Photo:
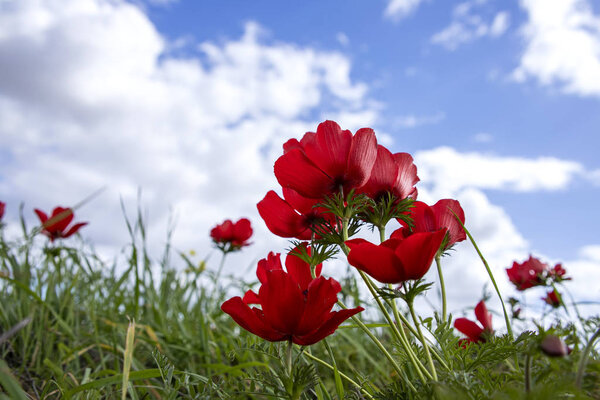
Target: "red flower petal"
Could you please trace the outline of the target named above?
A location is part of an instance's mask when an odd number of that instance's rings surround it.
[[[261,284],[265,284],[267,280],[267,272],[270,271],[277,270],[284,271],[280,259],[280,253],[276,253],[270,252],[267,257],[267,258],[259,260],[257,267],[257,277]]]
[[[302,291],[307,290],[309,285],[313,280],[311,273],[310,265],[292,252],[290,252],[286,257],[285,263],[287,271],[292,278],[299,286]],[[321,274],[322,263],[315,267],[315,273],[317,277]],[[311,250],[307,248],[307,245],[304,245],[309,255]],[[296,247],[295,251],[300,251]]]
[[[45,229],[53,233],[62,233],[72,221],[74,217],[73,212],[70,208],[56,207],[53,211],[49,219],[46,223]]]
[[[305,308],[305,299],[297,283],[286,272],[277,270],[267,271],[267,281],[259,288],[259,295],[266,323],[275,329],[281,332],[291,334],[293,333],[300,320]]]
[[[448,232],[450,237],[447,247],[451,247],[454,243],[462,241],[466,239],[466,235],[463,228],[458,222],[454,214],[458,215],[464,226],[465,220],[465,213],[457,200],[449,199],[441,199],[436,204],[431,207],[436,217],[436,224],[438,228],[444,227],[448,228]]]
[[[276,235],[288,238],[303,236],[307,228],[304,224],[304,220],[302,216],[295,211],[289,203],[282,199],[273,191],[269,191],[263,199],[257,205],[258,212],[265,222],[268,229]],[[310,238],[311,231],[309,229],[308,234]]]
[[[402,199],[409,197],[409,196],[416,200],[417,197],[417,189],[414,187],[419,180],[417,173],[417,168],[414,164],[413,157],[407,153],[395,153],[393,157],[398,169],[396,181],[394,183],[394,194],[398,197]]]
[[[243,299],[242,299],[244,303],[249,304],[260,304],[260,299],[258,295],[254,291],[250,290],[248,290],[244,295]]]
[[[363,186],[368,180],[377,157],[377,143],[374,131],[369,128],[360,128],[353,137],[347,164],[346,177],[347,187],[344,187],[345,191]]]
[[[34,211],[37,215],[42,225],[48,220],[48,217],[46,213],[38,209],[34,209]]]
[[[350,249],[348,257],[348,262],[356,268],[365,272],[378,281],[384,283],[397,283],[407,280],[401,262],[396,255],[394,251],[385,245],[378,246],[363,239],[353,239],[345,242]]]
[[[326,279],[322,277],[318,277],[312,281],[308,287],[306,297],[306,304],[303,316],[294,333],[296,335],[301,336],[310,333],[314,331],[325,322],[332,308],[337,301],[337,295],[341,290],[339,283],[332,278]]]
[[[434,258],[440,247],[446,233],[446,229],[442,229],[434,233],[426,232],[420,233],[415,233],[400,242],[395,252],[396,257],[400,260],[404,270],[404,280],[415,279],[421,279],[429,269]]]
[[[468,319],[464,318],[457,318],[454,323],[454,327],[459,331],[467,336],[472,342],[477,342],[482,340],[481,336],[484,330],[480,327],[474,322]]]
[[[373,165],[369,179],[365,185],[361,187],[360,192],[365,193],[371,198],[376,199],[387,192],[392,192],[398,173],[397,165],[391,152],[383,146],[379,145],[377,147],[377,155],[376,160]]]
[[[320,169],[306,156],[302,150],[296,148],[289,151],[277,159],[274,166],[275,175],[280,185],[285,188],[290,188],[294,190],[304,197],[319,199],[325,194],[331,193],[332,187],[332,182],[330,177]]]
[[[328,120],[319,124],[317,130],[314,140],[308,141],[304,146],[304,150],[307,156],[323,171],[330,177],[334,179],[338,177],[342,177],[345,174],[347,162],[352,142],[352,133],[347,130],[342,131],[340,127],[336,122]]]
[[[334,333],[335,331],[343,321],[364,310],[361,306],[357,308],[348,309],[332,312],[328,315],[327,319],[315,332],[302,336],[293,336],[293,342],[299,345],[311,345]]]
[[[85,223],[78,223],[72,226],[67,232],[62,234],[63,238],[67,238],[78,232],[79,229],[88,224],[88,222],[83,222]]]
[[[279,332],[270,327],[257,315],[261,314],[255,312],[246,304],[242,300],[239,295],[224,302],[221,307],[221,310],[230,315],[241,327],[258,336],[266,340],[273,341],[283,340],[286,335]]]
[[[484,330],[493,331],[492,324],[492,314],[488,312],[488,310],[484,302],[480,301],[475,308],[475,314],[477,319],[482,325]]]

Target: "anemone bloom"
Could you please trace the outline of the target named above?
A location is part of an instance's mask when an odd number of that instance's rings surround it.
[[[554,290],[547,292],[546,296],[542,298],[546,303],[554,308],[556,308],[560,307],[561,303],[561,297],[559,292],[555,289]]]
[[[396,284],[409,280],[421,279],[429,269],[446,233],[446,228],[435,232],[425,232],[413,234],[406,238],[391,238],[378,245],[369,242],[363,239],[353,239],[345,242],[350,249],[348,260],[349,264],[366,273],[380,282]]]
[[[366,194],[373,199],[377,200],[387,193],[391,193],[398,199],[404,199],[409,197],[416,199],[417,195],[417,190],[415,186],[419,179],[417,175],[417,167],[414,165],[412,156],[407,153],[400,153],[392,154],[385,146],[377,145],[377,157],[372,170],[368,181],[358,191]]]
[[[227,252],[238,250],[242,247],[250,245],[249,240],[253,233],[250,221],[246,218],[242,218],[234,223],[230,219],[226,220],[222,223],[217,225],[211,229],[210,234],[213,241],[222,251]]]
[[[77,223],[67,229],[68,225],[72,222],[74,217],[73,210],[70,208],[64,208],[59,206],[59,207],[54,208],[50,217],[44,212],[38,209],[34,209],[34,211],[37,215],[42,225],[41,229],[41,233],[47,236],[52,243],[56,239],[63,238],[67,238],[78,232],[80,228],[88,224],[87,222]]]
[[[377,156],[377,145],[374,131],[369,128],[359,129],[354,136],[349,130],[341,130],[340,126],[334,121],[325,121],[318,125],[316,133],[307,132],[300,142],[293,138],[284,145],[284,154],[276,160],[274,167],[275,176],[282,187],[292,189],[304,197],[319,199],[342,190],[346,193],[353,189],[363,186],[368,180]]]
[[[457,318],[454,323],[454,327],[459,331],[468,337],[460,341],[461,345],[465,345],[467,343],[471,343],[486,342],[486,336],[493,333],[492,322],[492,316],[489,312],[484,302],[480,301],[475,308],[475,315],[481,326],[474,322],[466,318]]]
[[[419,201],[414,202],[409,214],[412,218],[414,227],[410,228],[406,222],[401,219],[397,219],[403,226],[390,235],[393,238],[398,238],[406,237],[418,232],[433,232],[446,227],[448,234],[443,243],[443,250],[446,250],[456,243],[466,239],[466,235],[463,228],[456,219],[455,214],[459,217],[463,225],[465,221],[465,214],[460,204],[457,200],[449,199],[442,199],[432,206]]]
[[[5,205],[6,205],[5,203],[0,201],[0,221],[1,221],[4,215],[5,209]]]
[[[257,270],[261,284],[258,294],[252,292],[245,295],[243,299],[238,296],[224,302],[220,308],[232,317],[241,327],[266,340],[273,342],[287,340],[300,345],[311,345],[332,334],[342,322],[361,311],[362,307],[337,311],[330,311],[337,301],[337,295],[341,290],[339,283],[332,278],[326,279],[321,276],[309,280],[305,279],[310,276],[310,266],[303,262],[297,263],[298,269],[290,268],[291,259],[286,259],[287,273],[278,262],[279,256],[272,253]],[[254,307],[250,308],[251,303],[259,304],[261,308]]]
[[[530,255],[529,259],[522,263],[513,262],[512,267],[506,269],[509,280],[516,286],[517,290],[522,291],[535,286],[542,285],[544,282],[544,277],[548,270],[548,265],[542,262],[538,259]]]
[[[269,191],[261,201],[257,205],[258,212],[265,222],[269,230],[276,235],[288,238],[296,238],[302,240],[307,240],[311,239],[312,233],[311,227],[319,221],[329,218],[332,214],[325,214],[322,209],[315,207],[319,200],[306,198],[301,196],[296,192],[290,189],[283,188],[283,200],[275,191]]]

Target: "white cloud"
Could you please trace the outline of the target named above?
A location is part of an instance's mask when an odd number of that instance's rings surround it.
[[[131,209],[135,207],[138,187],[142,188],[144,208],[149,209],[149,244],[161,249],[171,208],[179,221],[174,233],[175,246],[185,249],[195,248],[201,252],[209,249],[208,233],[210,226],[227,218],[252,217],[257,234],[254,248],[239,259],[246,267],[252,258],[262,257],[274,245],[283,250],[287,243],[267,233],[254,206],[268,190],[277,186],[271,169],[285,139],[316,129],[315,115],[331,116],[345,110],[374,119],[378,114],[366,97],[367,86],[350,80],[351,62],[340,53],[316,50],[287,43],[269,43],[261,39],[261,26],[249,22],[241,38],[201,42],[202,57],[170,57],[170,46],[141,9],[125,1],[109,0],[34,1],[26,0],[0,10],[0,57],[4,69],[0,77],[0,191],[12,208],[24,200],[27,215],[34,224],[33,207],[48,209],[57,205],[72,205],[101,186],[108,186],[103,194],[76,212],[77,218],[91,222],[82,232],[100,247],[126,243],[127,236],[119,205],[119,195]]]
[[[525,43],[525,48],[518,67],[514,70],[512,76],[516,81],[523,82],[529,79],[534,79],[544,86],[557,86],[564,92],[584,96],[600,96],[600,16],[594,12],[589,2],[585,0],[569,0],[549,2],[542,0],[523,0],[519,3],[528,12],[529,20],[521,30]]]
[[[492,142],[494,138],[492,137],[494,136],[489,133],[485,132],[482,132],[478,133],[473,136],[473,140],[478,143],[488,143]]]
[[[341,32],[338,32],[336,35],[336,39],[340,45],[344,46],[345,47],[349,45],[350,43],[350,41],[348,37],[345,33]]]
[[[399,128],[413,128],[425,125],[435,124],[439,123],[445,119],[445,113],[439,112],[432,115],[416,116],[418,115],[407,115],[396,117],[391,124]]]
[[[468,187],[484,189],[492,189],[525,192],[544,190],[564,190],[574,177],[584,174],[584,167],[577,162],[562,160],[550,157],[540,157],[536,159],[530,159],[515,157],[502,157],[479,153],[461,153],[449,147],[440,147],[430,150],[415,153],[415,159],[419,168],[419,174],[422,184],[426,186],[430,181],[440,197],[450,195]]]
[[[450,25],[435,34],[431,38],[431,42],[442,46],[451,51],[455,50],[462,45],[484,37],[496,38],[502,36],[507,30],[510,24],[510,17],[508,12],[504,11],[498,12],[490,22],[486,22],[482,16],[474,12],[477,8],[486,3],[485,1],[477,0],[473,0],[458,4],[453,11],[453,19]]]
[[[414,13],[423,1],[424,0],[389,0],[383,15],[387,18],[397,21],[406,17]]]

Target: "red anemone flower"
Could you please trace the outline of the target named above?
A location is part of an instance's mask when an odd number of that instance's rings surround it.
[[[457,200],[449,199],[442,199],[432,206],[419,201],[414,202],[409,214],[412,218],[413,224],[412,230],[405,221],[398,219],[398,221],[404,226],[391,234],[391,238],[403,237],[407,237],[414,233],[423,232],[433,232],[446,227],[448,231],[447,239],[443,242],[443,250],[446,250],[456,243],[466,239],[465,231],[457,220],[454,214],[457,214],[464,226],[465,218],[464,211]]]
[[[363,239],[353,239],[345,242],[350,249],[348,260],[349,264],[366,273],[380,282],[396,284],[409,280],[421,279],[428,271],[446,233],[446,229],[442,229],[436,232],[428,232],[416,233],[406,238],[391,238],[378,245],[369,242]]]
[[[68,225],[73,221],[74,215],[72,208],[64,208],[59,206],[55,208],[49,218],[46,213],[38,209],[34,209],[34,211],[37,215],[42,225],[41,229],[41,233],[47,236],[52,243],[56,239],[69,237],[76,233],[82,227],[88,224],[87,222],[77,223],[72,226],[67,230]]]
[[[288,238],[296,238],[302,240],[311,240],[312,232],[311,228],[315,222],[332,217],[329,213],[323,213],[323,210],[315,206],[320,201],[315,199],[309,199],[301,196],[296,192],[290,189],[283,188],[283,200],[275,191],[269,191],[261,201],[257,205],[258,212],[265,222],[269,230],[276,235]]]
[[[408,197],[416,199],[417,195],[417,190],[415,186],[419,179],[417,175],[417,167],[414,165],[412,156],[407,153],[400,153],[392,154],[385,146],[377,145],[377,156],[368,182],[357,191],[364,193],[376,200],[387,193],[391,193],[398,199],[404,199]]]
[[[556,308],[560,307],[561,303],[561,296],[559,292],[554,289],[554,290],[547,292],[546,296],[541,299],[554,308]]]
[[[248,241],[253,232],[250,221],[246,218],[242,218],[235,223],[228,219],[222,223],[217,225],[210,231],[210,235],[213,241],[222,251],[227,252],[239,250],[242,247],[250,245]]]
[[[311,272],[308,264],[303,263],[303,272],[291,270],[286,258],[287,272],[276,267],[269,270],[269,266],[277,265],[275,258],[280,258],[271,253],[269,257],[265,262],[261,274],[257,270],[257,275],[262,276],[260,288],[258,294],[253,293],[252,299],[247,299],[248,293],[245,297],[246,302],[238,296],[225,301],[220,308],[232,317],[241,327],[262,338],[271,342],[287,340],[302,346],[313,344],[332,334],[342,322],[364,309],[361,307],[336,311],[330,311],[337,301],[337,295],[341,290],[340,284],[332,278],[326,279],[320,276],[307,282],[304,278]],[[248,302],[260,304],[261,308],[254,307],[250,308]]]
[[[334,121],[326,121],[319,124],[316,133],[307,132],[300,142],[292,138],[284,146],[284,154],[276,160],[274,167],[275,176],[282,187],[292,189],[304,197],[316,199],[321,199],[342,189],[344,193],[348,193],[351,189],[363,186],[368,180],[377,156],[377,145],[374,131],[369,128],[360,128],[354,136],[349,130],[341,130],[340,126]]]
[[[454,323],[454,327],[459,331],[468,337],[460,341],[461,345],[465,345],[467,343],[471,343],[486,342],[486,336],[493,333],[492,322],[492,316],[489,312],[484,302],[480,301],[475,308],[475,315],[481,326],[474,322],[466,318],[457,318]]]
[[[557,263],[553,268],[548,271],[548,276],[555,282],[561,282],[565,280],[571,280],[571,278],[569,277],[565,277],[566,272],[567,271],[563,268],[561,263]]]
[[[542,285],[544,282],[544,276],[548,269],[548,265],[542,262],[538,259],[532,256],[530,256],[528,260],[520,264],[515,261],[511,268],[507,268],[506,270],[509,280],[516,286],[517,290],[522,291],[535,286]]]
[[[0,201],[0,221],[1,221],[4,215],[5,209],[5,205],[6,205],[5,203]]]

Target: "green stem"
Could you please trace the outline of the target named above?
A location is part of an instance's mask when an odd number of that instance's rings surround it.
[[[591,351],[593,347],[594,342],[600,337],[600,327],[592,336],[588,342],[582,353],[580,361],[578,367],[576,378],[576,387],[581,389],[584,374],[588,358]]]
[[[461,225],[483,263],[491,280],[499,299],[500,299],[504,315],[508,333],[511,339],[514,340],[514,337],[509,317],[507,312],[506,307],[499,289],[492,272],[486,260],[479,249],[474,239],[470,233],[464,225],[458,216],[454,213],[455,216],[460,225]]]
[[[289,339],[286,349],[286,366],[290,379],[292,379],[292,364],[293,346],[293,342]]]
[[[445,325],[446,320],[447,310],[447,303],[445,286],[441,263],[440,255],[438,253],[435,258],[435,260],[440,281],[441,292],[442,300],[442,321]]]
[[[215,277],[215,283],[218,283],[224,264],[226,258],[227,252],[223,252],[223,255],[218,269],[217,273]]]
[[[344,379],[357,388],[362,392],[364,396],[370,399],[374,399],[372,395],[364,389],[359,384],[343,373],[338,371],[339,375]],[[307,357],[314,361],[333,371],[336,369],[334,367],[325,361],[320,359],[309,352],[302,353]]]
[[[525,369],[524,373],[525,377],[525,390],[527,394],[531,391],[531,358],[532,358],[530,354],[527,354],[525,362]]]
[[[438,380],[436,371],[434,363],[430,353],[429,346],[426,341],[419,324],[412,302],[407,302],[409,309],[420,339],[423,345],[425,352],[431,371],[434,380],[436,381]]]

